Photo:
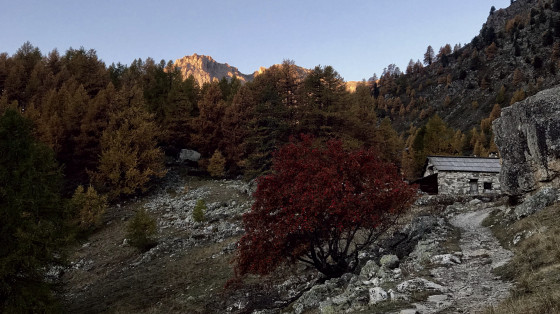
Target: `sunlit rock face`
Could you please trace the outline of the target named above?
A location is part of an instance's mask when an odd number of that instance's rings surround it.
[[[235,77],[242,83],[250,82],[257,76],[262,74],[271,68],[261,67],[251,74],[242,74],[237,68],[225,63],[220,63],[214,60],[211,56],[199,55],[196,53],[190,56],[186,56],[180,59],[175,60],[174,65],[179,68],[184,79],[186,79],[192,75],[201,87],[205,83],[209,83],[214,81],[218,81],[224,78],[229,80]],[[296,75],[302,80],[311,70],[297,66],[295,67]],[[270,67],[280,67],[280,64],[276,64]]]
[[[499,149],[502,160],[500,179],[502,190],[511,195],[520,195],[537,189],[542,186],[550,186],[558,188],[560,184],[560,87],[555,87],[541,92],[502,110],[501,117],[493,122],[495,141]]]
[[[193,54],[193,55],[184,57],[175,61],[174,65],[180,68],[183,78],[187,78],[191,75],[195,78],[200,85],[224,78],[230,79],[234,77],[234,76],[242,82],[247,82],[253,80],[254,74],[247,75],[240,72],[237,68],[225,63],[220,63],[214,60],[212,57],[203,55]]]

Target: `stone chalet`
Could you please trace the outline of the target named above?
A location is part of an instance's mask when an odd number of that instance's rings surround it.
[[[420,189],[425,192],[431,194],[462,195],[468,194],[473,195],[493,193],[492,194],[500,193],[500,188],[499,175],[501,167],[500,158],[461,157],[448,156],[428,156],[424,170],[424,177],[412,183],[419,184]]]

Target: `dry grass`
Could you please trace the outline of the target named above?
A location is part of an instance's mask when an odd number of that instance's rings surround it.
[[[486,224],[492,224],[493,231],[503,244],[509,245],[515,254],[514,258],[506,265],[495,271],[505,279],[515,281],[515,287],[506,301],[486,311],[487,314],[503,314],[560,313],[560,214],[560,205],[553,205],[536,214],[506,225],[498,223],[500,219],[499,215],[495,215],[488,220]],[[517,234],[526,237],[516,245],[511,242]]]

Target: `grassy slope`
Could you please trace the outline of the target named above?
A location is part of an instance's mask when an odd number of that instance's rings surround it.
[[[496,269],[496,273],[506,279],[515,281],[515,286],[509,298],[501,304],[486,311],[488,313],[505,314],[560,313],[560,204],[555,204],[533,215],[517,221],[511,221],[505,224],[503,222],[503,214],[495,213],[485,222],[492,226],[492,230],[505,247],[510,247],[515,255],[513,259],[503,267]],[[515,246],[512,240],[517,237],[521,239]]]

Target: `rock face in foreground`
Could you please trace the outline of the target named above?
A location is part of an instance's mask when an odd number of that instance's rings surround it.
[[[495,141],[500,151],[502,159],[502,169],[500,175],[502,191],[511,195],[521,195],[543,186],[559,187],[560,167],[560,86],[540,92],[535,95],[502,110],[501,117],[493,122]]]

